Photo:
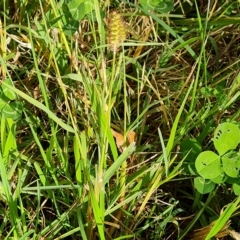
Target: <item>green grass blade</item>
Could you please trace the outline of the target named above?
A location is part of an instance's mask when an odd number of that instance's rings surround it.
[[[129,156],[134,150],[135,148],[135,143],[131,143],[126,149],[117,159],[113,164],[109,167],[104,175],[104,181],[103,179],[104,186],[109,181],[111,177],[115,174],[124,161],[126,161],[126,160]]]
[[[237,209],[237,207],[240,202],[240,197],[238,197],[235,201],[235,202],[229,204],[228,206],[220,216],[216,222],[215,223],[211,230],[206,237],[206,240],[208,240],[215,236],[224,226],[230,218],[232,215]]]
[[[99,236],[101,240],[105,240],[104,231],[104,215],[103,217],[102,213],[101,209],[100,209],[94,193],[93,188],[94,187],[90,186],[90,194],[91,200],[93,211],[95,217],[95,221],[98,229]]]
[[[170,135],[170,137],[167,144],[166,151],[168,157],[174,145],[176,133],[177,131],[179,121],[181,116],[184,109],[184,107],[187,101],[187,99],[192,89],[194,82],[195,81],[192,81],[189,87],[185,97],[183,101],[176,117],[174,121]]]

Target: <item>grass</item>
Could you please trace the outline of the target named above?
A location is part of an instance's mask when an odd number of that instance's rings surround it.
[[[227,184],[220,184],[211,193],[202,195],[194,188],[194,162],[197,156],[191,146],[184,147],[183,143],[189,139],[195,139],[200,145],[200,151],[214,148],[211,139],[218,124],[227,121],[239,123],[239,33],[239,7],[236,1],[216,1],[206,6],[197,1],[175,1],[174,9],[169,13],[150,12],[136,1],[63,1],[59,2],[35,0],[31,2],[4,0],[1,4],[0,31],[1,118],[0,127],[0,239],[145,239],[235,239],[239,228],[239,199]]]

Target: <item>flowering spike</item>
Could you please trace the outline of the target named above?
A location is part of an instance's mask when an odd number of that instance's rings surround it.
[[[126,38],[126,34],[125,27],[126,29],[125,23],[122,18],[122,16],[116,11],[114,11],[110,13],[108,19],[108,41],[109,47],[113,52],[117,52],[117,50],[119,47],[121,43],[123,43]]]

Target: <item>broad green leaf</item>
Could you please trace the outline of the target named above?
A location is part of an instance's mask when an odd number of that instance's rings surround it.
[[[161,1],[155,8],[156,11],[160,13],[166,13],[172,11],[174,7],[174,5],[173,1],[169,0],[163,0],[165,1]]]
[[[230,150],[235,149],[240,142],[240,130],[238,126],[234,124],[230,123],[221,123],[217,128],[214,134],[214,145],[220,156],[221,156]]]
[[[160,13],[166,13],[174,9],[174,4],[172,0],[140,0],[139,2],[144,9],[147,10],[154,10]]]
[[[7,103],[3,100],[0,98],[0,112],[1,112],[3,108],[4,108]]]
[[[76,0],[71,0],[67,5],[69,9],[70,14],[71,12],[72,17],[74,20],[79,21],[83,19],[85,15],[85,5],[82,1]]]
[[[211,181],[217,184],[220,184],[225,182],[227,178],[227,176],[223,173],[225,172],[220,172],[222,173],[215,178],[211,179]]]
[[[239,173],[240,165],[240,156],[239,156],[234,152],[233,152],[229,154],[226,154],[221,158],[222,160],[223,169],[225,173],[229,176],[233,178],[237,178]]]
[[[232,185],[234,193],[238,196],[240,196],[240,185],[236,183],[235,183]]]
[[[211,179],[215,178],[221,174],[221,171],[220,158],[218,155],[211,151],[205,151],[201,153],[200,153],[196,160],[195,165],[198,172],[203,178],[207,179]]]
[[[160,4],[160,0],[139,0],[140,5],[146,10],[154,10],[155,7],[159,4]]]
[[[93,1],[87,0],[78,0],[78,2],[83,3],[84,3],[85,9],[85,15],[90,13],[93,9]]]
[[[194,180],[194,185],[198,192],[202,194],[205,194],[211,192],[215,187],[215,183],[214,183],[211,181],[207,179],[205,179],[201,177],[196,177]]]
[[[7,118],[11,118],[16,121],[20,119],[22,115],[23,105],[23,103],[19,101],[15,101],[10,103],[9,103],[5,105],[5,106],[2,110],[2,112],[5,116]]]
[[[23,105],[24,104],[20,101],[13,101],[9,103],[4,101],[1,98],[0,101],[0,114],[4,114],[6,118],[11,118],[16,121],[20,119],[22,115]]]
[[[1,84],[0,91],[0,96],[2,100],[7,101],[13,100],[16,99],[16,94],[8,88],[6,86],[2,85]],[[4,83],[8,85],[13,86],[13,85],[10,79],[6,79],[5,78]]]

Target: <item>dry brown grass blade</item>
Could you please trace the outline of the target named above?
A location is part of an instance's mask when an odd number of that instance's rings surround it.
[[[205,240],[206,237],[211,230],[213,226],[215,223],[215,221],[214,221],[207,226],[206,227],[195,230],[188,235],[189,239],[198,240]],[[231,221],[228,221],[218,234],[214,237],[218,238],[222,238],[225,237],[229,235],[229,231],[228,229],[230,225]]]
[[[240,240],[240,233],[233,230],[229,230],[230,235],[236,240]]]
[[[143,26],[143,29],[147,27],[146,32],[145,30],[145,35],[140,39],[141,41],[146,42],[148,39],[153,26],[147,26],[147,21],[145,19],[147,18],[144,18],[143,24],[142,28]],[[144,46],[142,45],[140,46],[138,46],[135,51],[133,55],[133,58],[137,58],[141,53],[143,49]]]
[[[125,144],[124,140],[124,136],[120,133],[116,132],[115,130],[111,129],[113,135],[116,141],[116,144],[120,152],[123,152],[124,150]],[[136,133],[135,132],[131,130],[132,131],[129,131],[126,138],[127,138],[126,141],[126,146],[128,146],[132,143],[135,142]]]
[[[117,148],[118,148],[121,153],[123,151],[124,143],[124,139],[123,135],[117,132],[112,129],[111,130],[113,135],[116,141]]]

